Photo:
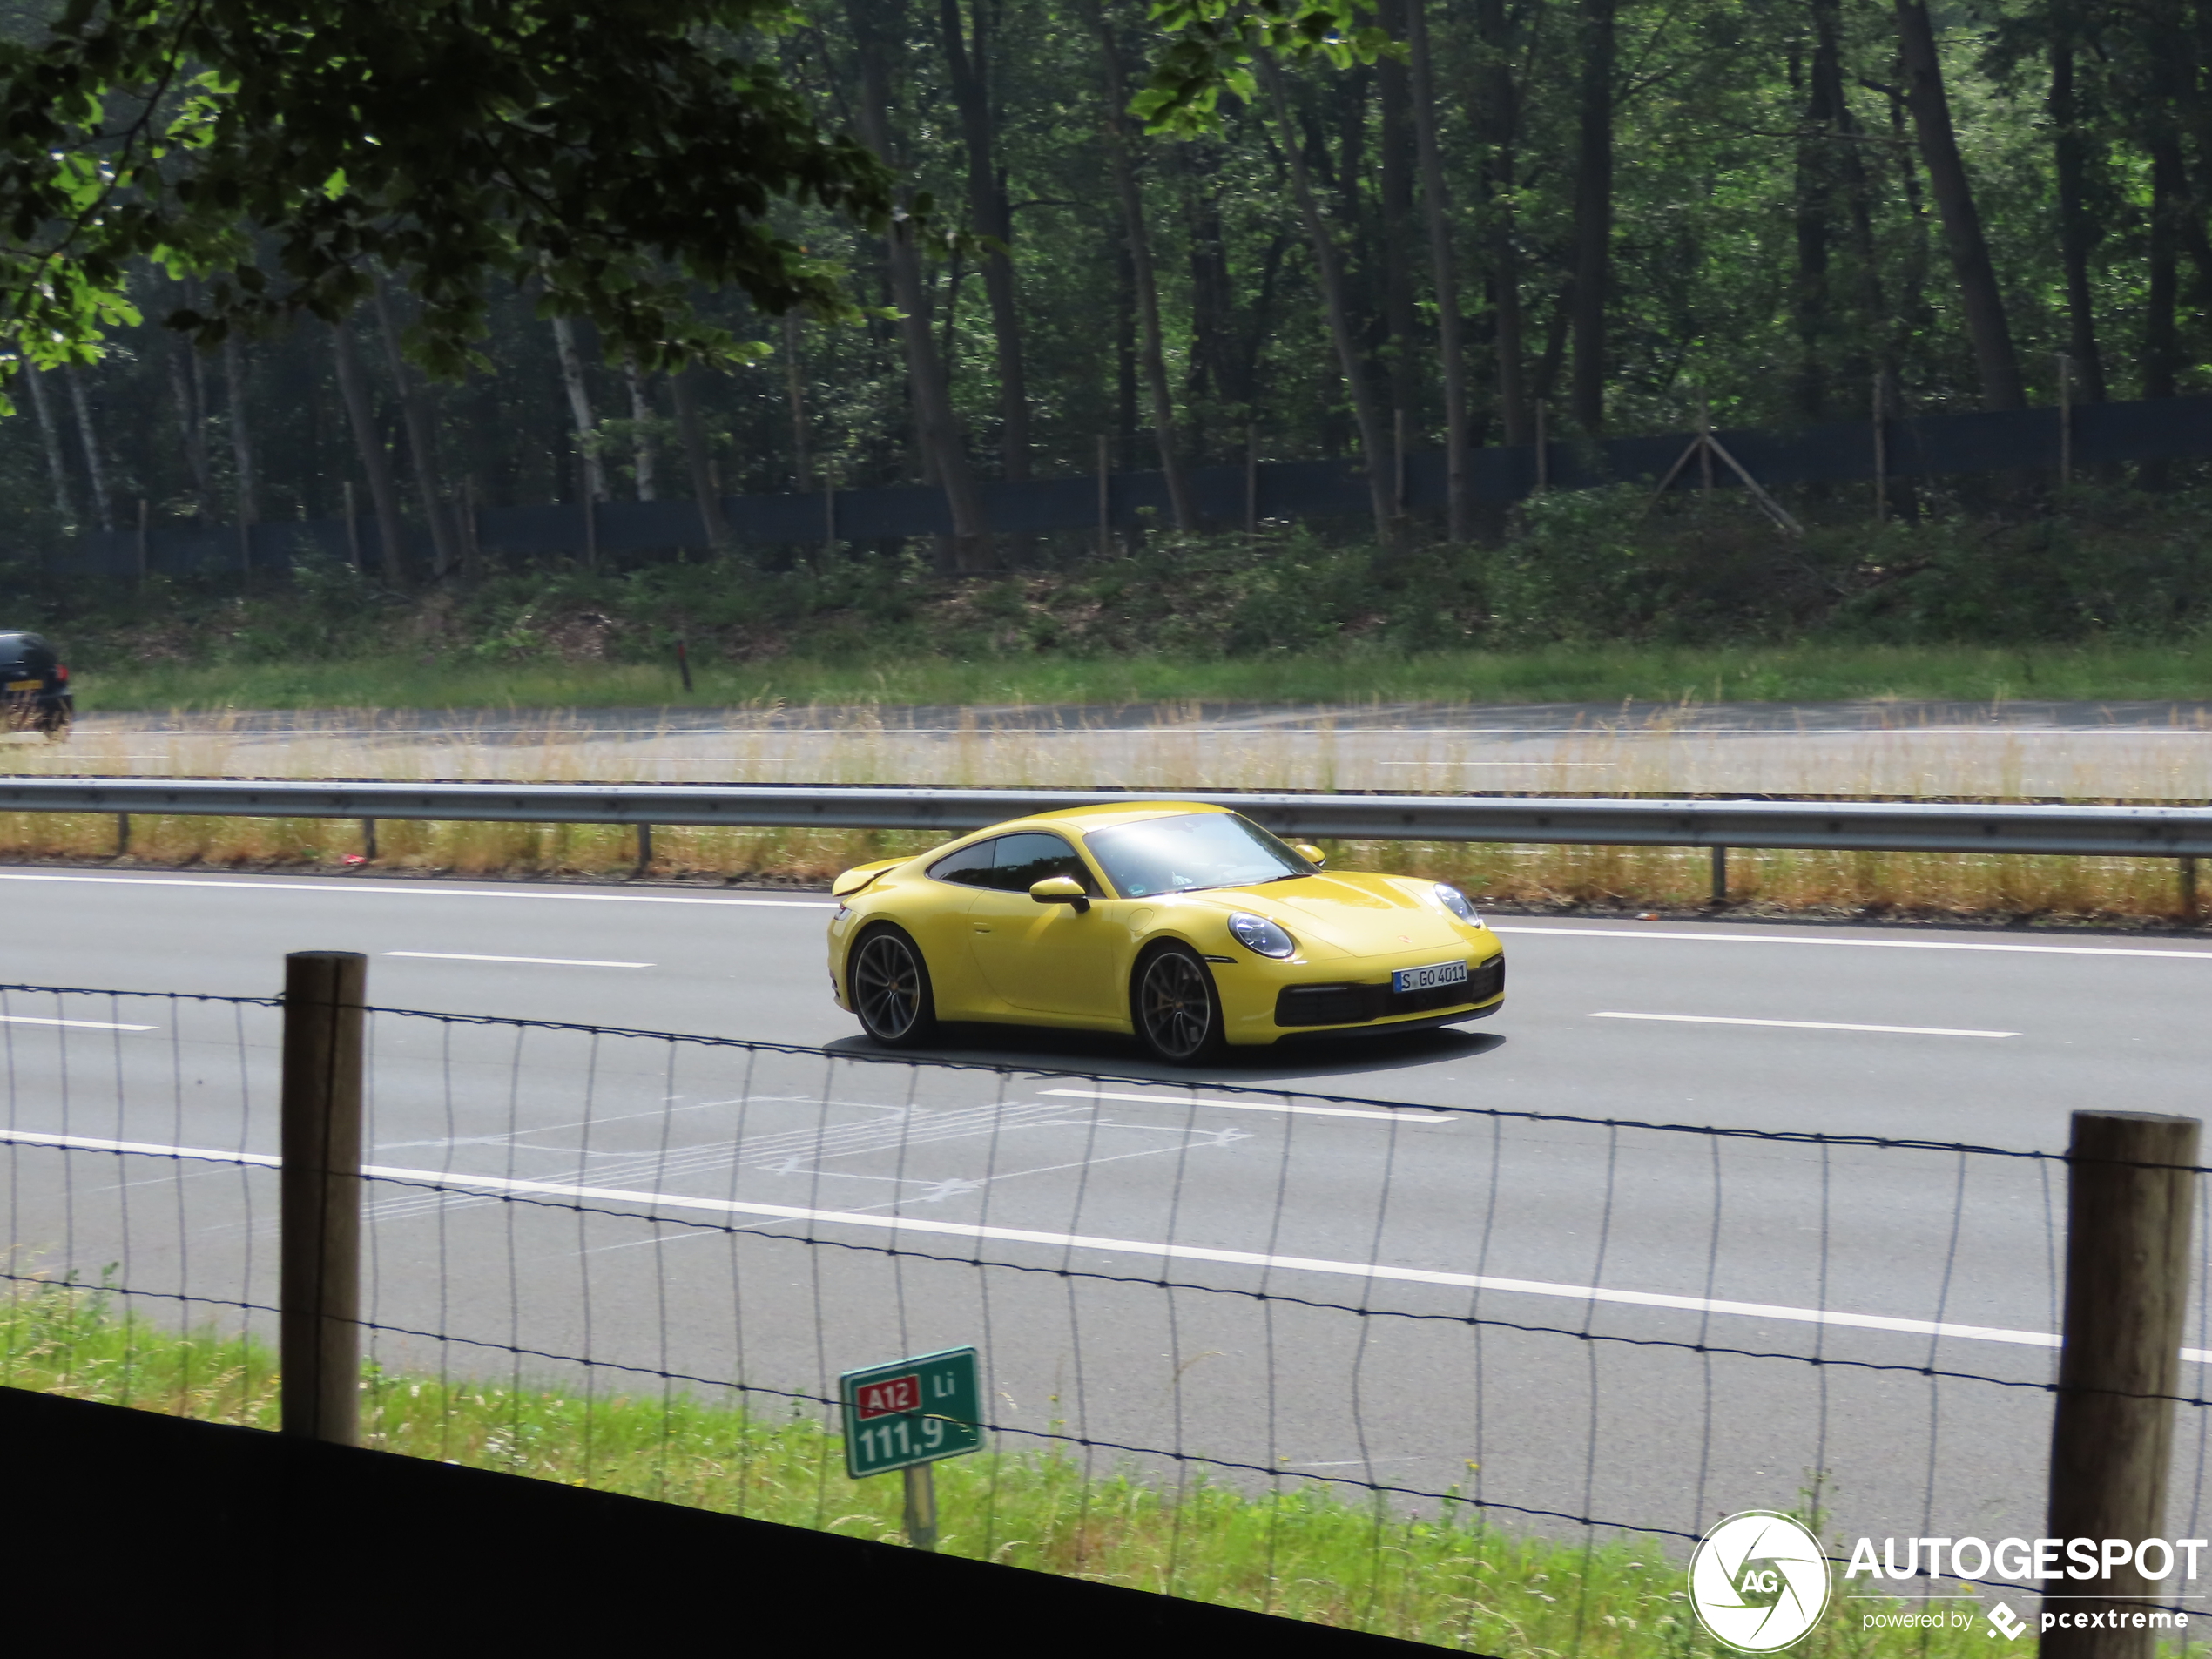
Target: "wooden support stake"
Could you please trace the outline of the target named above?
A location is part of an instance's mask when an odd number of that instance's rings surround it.
[[[1877,371],[1872,381],[1872,410],[1871,425],[1873,448],[1874,518],[1878,525],[1885,522],[1887,512],[1887,450],[1884,379],[1881,371]]]
[[[1394,410],[1393,430],[1394,455],[1393,475],[1393,511],[1401,517],[1407,509],[1407,439],[1406,410]]]
[[[2062,1541],[2162,1539],[2183,1327],[2188,1300],[2200,1123],[2193,1118],[2128,1112],[2074,1113],[2069,1152],[2066,1289],[2051,1453],[2047,1534]],[[2185,1593],[2186,1582],[2148,1581],[2131,1561],[2101,1578],[2067,1585],[2068,1611],[2094,1611],[2106,1604],[2128,1611]],[[2047,1630],[2041,1636],[2040,1659],[2151,1659],[2154,1632],[2093,1629]]]
[[[1729,898],[1728,849],[1721,845],[1710,848],[1710,894],[1711,903],[1716,906],[1726,905]]]
[[[363,562],[354,488],[350,479],[342,482],[343,503],[349,557],[357,570],[364,570],[366,567]]]
[[[1111,556],[1111,510],[1110,438],[1102,434],[1097,439],[1096,473],[1097,492],[1097,556],[1103,560]]]
[[[581,494],[584,536],[584,564],[587,571],[596,571],[598,564],[598,539],[596,508],[597,504],[590,489],[591,474],[589,457],[580,457],[580,469],[583,480]]]
[[[1258,458],[1256,425],[1248,425],[1244,466],[1244,531],[1248,536],[1257,536],[1259,520],[1258,502]]]
[[[300,952],[287,955],[282,1049],[280,1211],[280,1428],[287,1435],[350,1445],[358,1442],[361,1329],[359,1319],[362,1091],[367,957],[354,952]]]
[[[2073,456],[2071,360],[2067,353],[2057,354],[2059,398],[2060,437],[2060,479],[2062,489],[2070,487],[2072,480]]]

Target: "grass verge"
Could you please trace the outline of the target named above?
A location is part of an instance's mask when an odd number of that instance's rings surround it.
[[[1426,1517],[1391,1512],[1315,1484],[1262,1496],[1196,1480],[1173,1490],[1060,1453],[995,1451],[938,1466],[943,1551],[1521,1659],[1658,1655],[1722,1659],[1688,1608],[1680,1567],[1649,1542],[1561,1543],[1484,1525],[1463,1505]],[[767,1414],[672,1391],[610,1395],[387,1372],[370,1366],[364,1375],[364,1443],[380,1449],[897,1542],[900,1483],[846,1479],[838,1438],[811,1416]],[[72,1285],[17,1282],[0,1309],[0,1384],[271,1430],[279,1413],[274,1355],[260,1343],[208,1328],[177,1332],[118,1309],[109,1293]],[[1811,1659],[1986,1659],[1979,1619],[1963,1630],[1865,1630],[1866,1602],[1831,1615],[1797,1652]]]
[[[1244,657],[1062,654],[698,662],[692,693],[682,691],[672,655],[664,662],[566,663],[542,658],[512,664],[408,657],[216,663],[96,664],[81,676],[82,706],[88,711],[146,711],[324,708],[554,708],[632,706],[1129,704],[1189,702],[1363,704],[1375,702],[1478,703],[1935,700],[1988,703],[2025,698],[2077,701],[2212,698],[2212,639],[2167,644],[1996,647],[1835,644],[1700,648],[1614,644],[1547,646],[1517,651],[1399,651],[1363,647]]]

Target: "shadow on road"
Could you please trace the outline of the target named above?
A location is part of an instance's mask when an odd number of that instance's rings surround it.
[[[1210,1085],[1316,1087],[1321,1093],[1365,1089],[1364,1078],[1487,1057],[1507,1044],[1502,1034],[1440,1028],[1390,1035],[1301,1040],[1264,1049],[1236,1050],[1223,1063],[1204,1067],[1169,1067],[1146,1058],[1131,1039],[1108,1035],[1026,1028],[947,1024],[938,1042],[922,1050],[893,1050],[857,1034],[826,1044],[829,1053],[870,1057],[905,1057],[1039,1071],[1099,1074],[1197,1088]]]

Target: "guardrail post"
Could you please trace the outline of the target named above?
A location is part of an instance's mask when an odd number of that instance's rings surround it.
[[[2194,856],[2185,856],[2178,860],[2179,902],[2182,917],[2185,921],[2195,922],[2201,918],[2201,907],[2198,885],[2198,860]]]
[[[641,877],[647,873],[652,860],[652,825],[642,822],[637,826],[637,860],[635,874]]]
[[[351,1445],[358,1440],[360,1370],[359,1302],[363,1061],[367,958],[354,952],[300,952],[287,955],[282,1052],[280,1211],[280,1427],[284,1434]]]
[[[1728,901],[1728,848],[1723,846],[1716,846],[1710,848],[1710,902],[1716,906],[1723,905]]]
[[[362,856],[366,861],[374,861],[378,856],[377,820],[372,818],[363,818],[361,821],[361,844]]]
[[[127,856],[131,844],[132,830],[132,821],[130,813],[117,813],[115,857],[118,859]]]
[[[2127,1540],[2162,1539],[2184,1313],[2188,1304],[2200,1123],[2189,1117],[2122,1112],[2074,1113],[2068,1158],[2068,1217],[2064,1317],[2050,1462],[2047,1535],[2058,1539]],[[2047,1630],[2041,1636],[2041,1659],[2150,1659],[2153,1630],[2068,1629]],[[2110,1568],[2100,1588],[2104,1601],[2132,1608],[2128,1598],[2175,1599],[2175,1578],[2148,1580],[2133,1562]],[[2076,1600],[2060,1604],[2068,1612],[2101,1604]]]

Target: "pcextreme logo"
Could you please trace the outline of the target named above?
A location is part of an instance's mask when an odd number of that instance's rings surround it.
[[[1830,1565],[1819,1541],[1795,1519],[1775,1512],[1747,1511],[1727,1517],[1705,1534],[1693,1555],[1689,1574],[1689,1595],[1700,1622],[1718,1642],[1742,1652],[1770,1653],[1790,1647],[1808,1635],[1827,1606],[1831,1588]]]

